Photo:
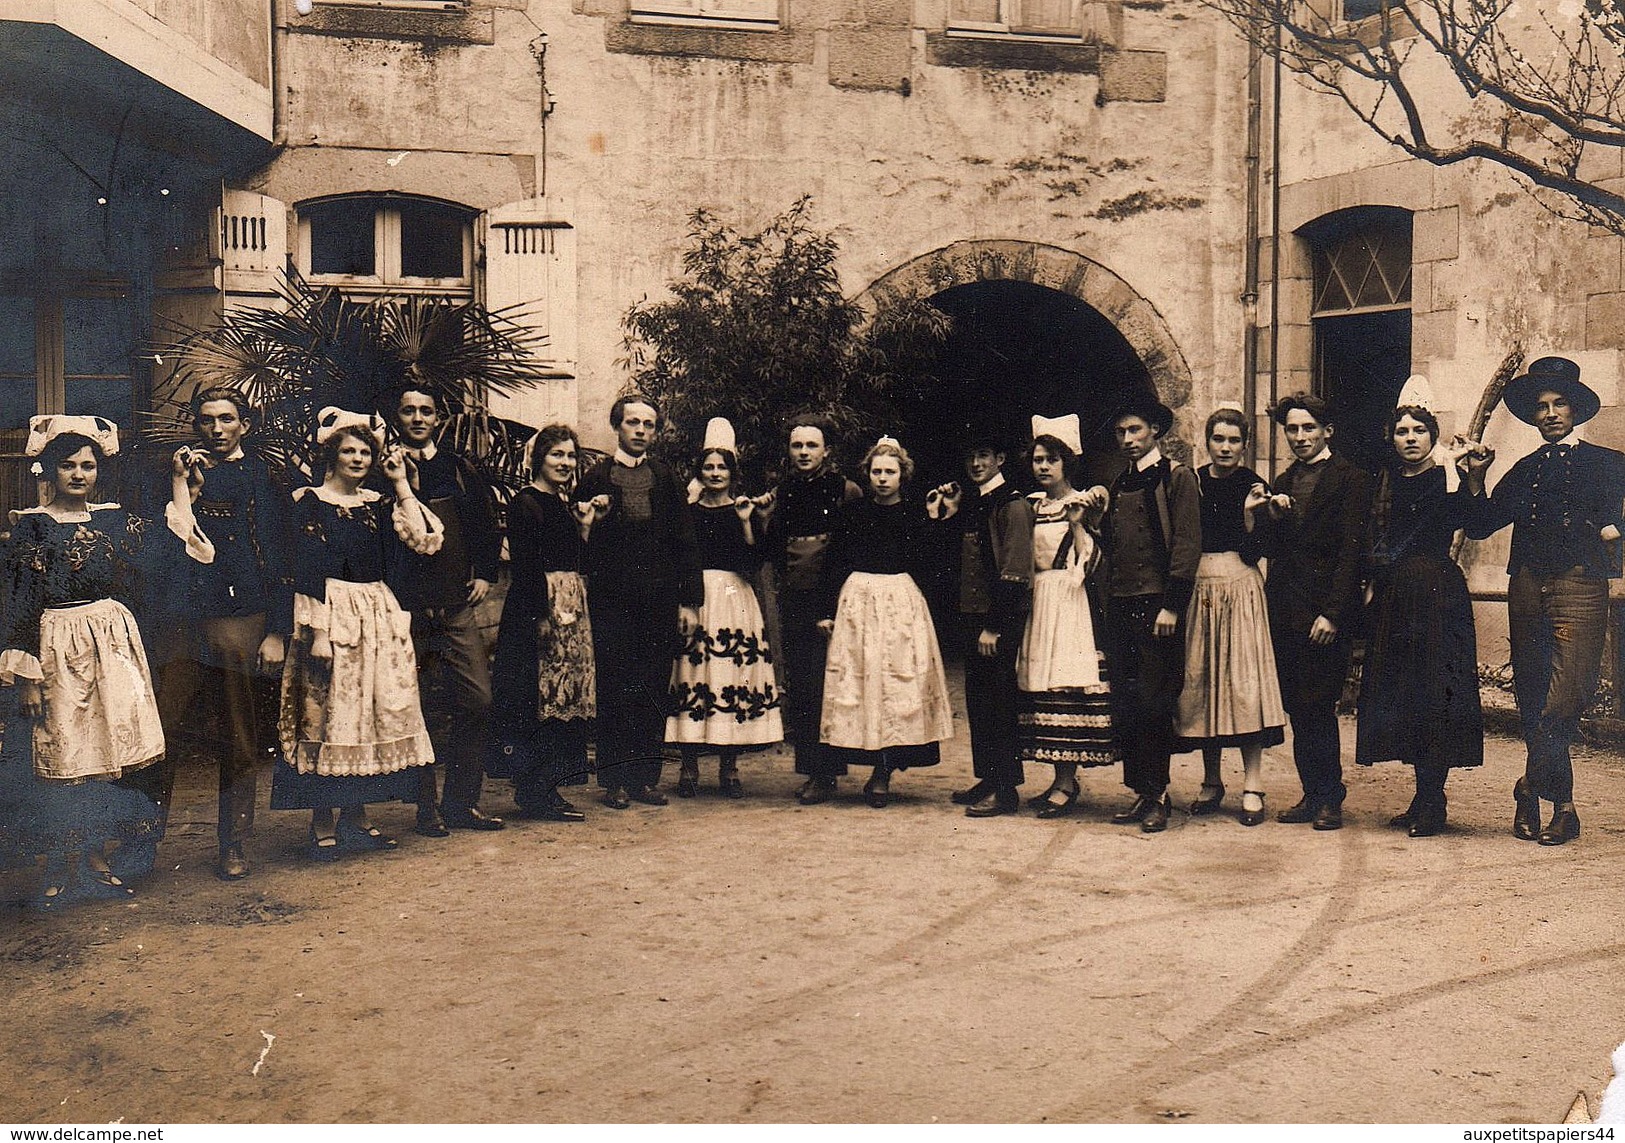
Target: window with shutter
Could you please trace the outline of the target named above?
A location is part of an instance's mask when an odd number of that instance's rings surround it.
[[[734,27],[744,30],[763,30],[777,28],[780,23],[779,0],[630,0],[629,17],[634,22],[667,23],[690,23],[721,27]]]
[[[1058,39],[1076,40],[1084,37],[1083,0],[951,0],[949,32],[957,34],[992,35],[1005,38]]]

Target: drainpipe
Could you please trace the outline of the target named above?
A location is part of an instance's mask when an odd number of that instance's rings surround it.
[[[288,40],[287,19],[285,7],[288,0],[271,0],[271,49],[270,68],[273,105],[273,147],[279,150],[286,145],[288,109],[288,100],[285,86],[284,63]]]
[[[1280,234],[1282,93],[1283,69],[1281,60],[1282,30],[1278,22],[1273,25],[1273,56],[1271,170],[1271,317],[1269,341],[1270,345],[1270,404],[1272,408],[1279,399],[1279,355],[1281,318],[1279,296],[1281,238]],[[1270,429],[1268,455],[1270,480],[1276,475],[1278,462],[1277,435],[1272,424]]]
[[[1242,406],[1251,426],[1256,430],[1257,423],[1258,311],[1260,278],[1259,265],[1261,173],[1262,87],[1262,51],[1254,39],[1248,36],[1246,136],[1246,214],[1244,260],[1244,288],[1241,298],[1244,322]],[[1249,463],[1257,464],[1257,434],[1255,430],[1249,434],[1251,441]]]

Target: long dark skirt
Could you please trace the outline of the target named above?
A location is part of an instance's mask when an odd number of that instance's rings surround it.
[[[1455,562],[1425,554],[1406,558],[1377,583],[1369,617],[1370,630],[1359,704],[1356,762],[1367,765],[1391,759],[1453,768],[1479,766],[1483,761],[1483,722],[1478,683],[1476,640],[1470,599],[1463,574]]]

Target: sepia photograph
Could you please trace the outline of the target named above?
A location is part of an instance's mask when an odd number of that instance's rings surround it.
[[[302,1125],[1071,1124],[1552,1126],[1551,1141],[1611,1141],[1625,1098],[1625,4],[1618,0],[0,0],[0,997],[0,1121],[17,1141],[80,1126]]]

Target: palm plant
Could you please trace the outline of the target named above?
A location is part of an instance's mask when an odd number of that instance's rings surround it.
[[[260,422],[244,443],[277,468],[296,468],[311,475],[315,413],[329,404],[354,411],[380,410],[403,385],[433,394],[449,416],[443,439],[473,460],[498,487],[514,488],[523,482],[523,449],[534,429],[484,412],[488,395],[510,395],[544,380],[534,358],[546,337],[515,322],[508,311],[491,312],[477,302],[418,296],[384,296],[361,302],[292,274],[280,284],[281,309],[234,308],[217,324],[204,328],[180,328],[157,356],[174,361],[173,371],[157,392],[142,435],[151,445],[170,448],[192,439],[191,394],[214,385],[237,387],[260,412]]]

